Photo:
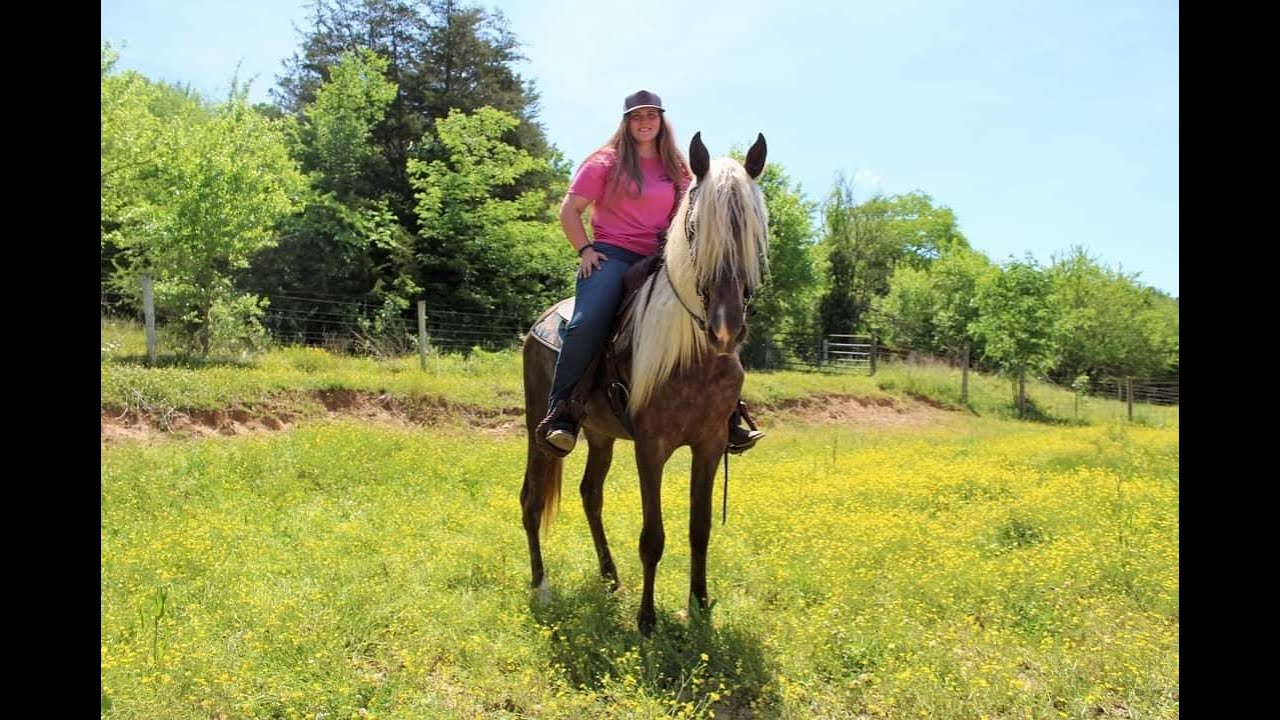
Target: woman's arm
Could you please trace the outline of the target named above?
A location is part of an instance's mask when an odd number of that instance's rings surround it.
[[[580,255],[579,275],[584,278],[590,275],[606,257],[591,246],[584,227],[582,216],[591,201],[589,198],[571,193],[566,193],[559,212],[562,228],[571,245]]]

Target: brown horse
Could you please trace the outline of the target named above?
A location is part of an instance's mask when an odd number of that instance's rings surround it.
[[[639,551],[644,570],[644,587],[637,621],[642,634],[650,634],[655,623],[654,582],[665,541],[660,501],[663,466],[678,446],[692,447],[690,538],[691,566],[689,601],[707,609],[706,554],[711,529],[712,493],[718,460],[727,447],[728,423],[743,386],[743,370],[736,351],[746,335],[745,309],[752,291],[760,284],[768,253],[768,217],[762,192],[755,182],[765,166],[766,142],[760,134],[741,164],[727,157],[711,160],[698,132],[691,141],[689,157],[695,180],[673,216],[665,247],[663,267],[640,287],[630,322],[630,393],[627,407],[634,438],[613,413],[603,388],[592,388],[585,399],[586,416],[581,427],[589,448],[580,492],[597,553],[600,573],[618,590],[620,584],[602,524],[603,487],[616,439],[633,439],[644,511]],[[541,555],[539,529],[547,523],[560,497],[563,460],[544,453],[535,445],[534,428],[545,414],[557,354],[528,335],[523,348],[526,425],[529,433],[527,460],[521,499],[532,570],[532,586],[545,599],[549,589]]]

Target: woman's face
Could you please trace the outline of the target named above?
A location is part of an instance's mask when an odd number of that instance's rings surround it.
[[[628,113],[628,123],[630,135],[635,143],[643,145],[655,142],[662,125],[662,113],[654,108],[641,108]]]

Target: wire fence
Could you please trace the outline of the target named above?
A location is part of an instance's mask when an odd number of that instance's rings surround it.
[[[280,346],[310,346],[341,354],[384,356],[399,356],[418,352],[420,345],[419,322],[416,309],[391,306],[372,300],[353,299],[321,294],[279,294],[271,297],[271,304],[260,319],[270,344]],[[429,352],[469,353],[475,349],[494,351],[518,347],[532,321],[508,315],[432,307],[428,304],[424,315],[426,341]],[[144,310],[124,299],[104,293],[101,306],[102,321],[113,319],[144,323]],[[164,327],[170,319],[158,310],[156,322],[161,331],[159,343],[165,344]],[[172,346],[159,351],[172,352]]]
[[[295,295],[279,295],[262,320],[274,342],[284,345],[309,345],[322,347],[333,352],[368,355],[401,355],[418,351],[420,336],[416,311],[391,308],[372,302],[355,302]],[[476,348],[492,351],[517,347],[528,327],[519,317],[428,307],[425,313],[426,342],[431,350],[437,352],[469,352]]]
[[[416,308],[404,309],[369,300],[316,293],[276,295],[260,320],[272,344],[282,346],[314,346],[334,353],[391,357],[420,352],[420,337]],[[747,370],[780,369],[810,372],[875,374],[877,366],[889,363],[950,366],[959,374],[964,362],[959,358],[940,358],[911,349],[886,346],[873,336],[823,335],[812,333],[770,333],[762,331],[742,348],[742,361]],[[476,349],[495,351],[518,348],[534,319],[430,306],[427,302],[423,315],[428,353],[469,353]],[[1085,387],[1054,386],[1057,392],[1029,392],[1033,407],[1058,418],[1097,412],[1102,403],[1115,400],[1123,408],[1131,390],[1135,403],[1176,408],[1181,398],[1178,378],[1123,379],[1119,378],[1091,378]],[[144,312],[126,299],[103,292],[101,310],[104,326],[113,319],[144,323]],[[161,315],[156,318],[162,345],[166,340],[163,331],[166,319]]]

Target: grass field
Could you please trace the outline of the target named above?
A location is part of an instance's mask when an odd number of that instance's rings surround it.
[[[462,425],[394,426],[315,418],[288,431],[235,437],[104,444],[102,455],[102,716],[114,718],[905,718],[1177,718],[1179,713],[1178,438],[1176,409],[1153,408],[1132,424],[1103,415],[1029,422],[1008,420],[1009,383],[979,377],[969,407],[924,425],[882,428],[776,418],[764,443],[731,465],[728,525],[714,525],[709,554],[710,620],[682,616],[688,581],[688,450],[679,450],[667,467],[663,496],[668,546],[657,576],[658,628],[647,640],[634,630],[639,594],[639,493],[628,444],[621,444],[606,489],[604,519],[625,588],[611,595],[597,578],[590,536],[574,491],[586,453],[568,459],[564,505],[543,546],[554,597],[545,606],[530,601],[528,561],[518,505],[525,442],[521,432],[477,432]],[[519,406],[518,361],[503,353],[440,360],[424,374],[412,358],[385,362],[336,358],[313,351],[279,351],[244,365],[145,369],[109,356],[104,342],[102,407],[187,408],[253,404],[280,392],[338,388],[443,398],[478,407]],[[747,398],[766,406],[816,393],[901,399],[913,393],[945,406],[954,387],[944,370],[889,367],[873,378],[786,373],[749,375]]]

